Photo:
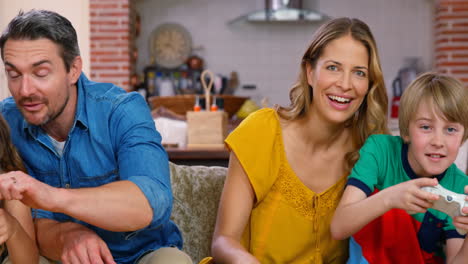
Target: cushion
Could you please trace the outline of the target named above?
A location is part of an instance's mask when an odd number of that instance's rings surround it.
[[[182,234],[184,241],[184,250],[192,259],[196,264],[202,259],[210,255],[211,240],[216,220],[217,210],[219,201],[227,171],[226,167],[206,166],[193,166],[177,165],[170,162],[170,173],[174,200],[171,218],[178,226]]]

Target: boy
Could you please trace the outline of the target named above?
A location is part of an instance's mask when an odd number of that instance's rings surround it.
[[[456,193],[468,193],[468,177],[453,164],[459,149],[468,136],[468,90],[456,79],[436,73],[426,73],[414,80],[403,94],[400,104],[399,123],[401,136],[379,135],[370,136],[360,151],[360,158],[351,172],[345,192],[332,220],[331,231],[334,239],[344,239],[354,234],[373,220],[396,208],[411,212],[411,218],[404,212],[400,215],[409,219],[410,225],[405,224],[400,231],[404,229],[407,240],[392,244],[392,248],[413,239],[419,242],[420,252],[412,252],[419,257],[419,263],[444,263],[444,254],[447,263],[466,263],[468,258],[468,241],[454,229],[468,230],[468,217],[451,217],[444,213],[431,208],[438,195],[423,191],[420,187],[440,185]],[[380,191],[370,197],[375,188]],[[468,208],[463,208],[463,213],[468,213]],[[415,229],[409,233],[408,229]]]

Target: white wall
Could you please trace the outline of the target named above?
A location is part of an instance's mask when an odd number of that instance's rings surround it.
[[[35,0],[17,0],[13,1],[9,0],[0,0],[0,30],[3,31],[9,22],[20,10],[27,11],[31,9],[48,9],[59,13],[71,21],[77,32],[79,45],[84,64],[83,69],[85,73],[89,73],[89,55],[90,51],[89,28],[89,0],[81,0],[77,1],[73,0],[43,0],[39,1]],[[6,98],[9,94],[5,78],[3,63],[0,63],[0,99]]]
[[[204,50],[196,52],[205,59],[206,66],[215,72],[227,75],[232,71],[238,71],[241,84],[257,84],[257,93],[269,97],[271,103],[289,104],[288,90],[297,77],[301,56],[309,44],[313,33],[318,27],[319,23],[293,24],[255,24],[243,22],[227,25],[227,21],[263,7],[264,0],[156,0],[136,0],[136,8],[142,19],[142,33],[136,41],[139,49],[139,58],[136,69],[140,71],[150,62],[149,43],[149,34],[160,24],[166,22],[176,22],[186,27],[192,35],[194,46],[203,46]],[[377,41],[388,91],[391,92],[391,82],[404,62],[406,56],[421,56],[426,70],[432,66],[432,1],[424,0],[354,0],[350,1],[334,0],[304,0],[305,7],[313,7],[332,17],[346,16],[360,18],[370,26]]]
[[[456,160],[455,159],[455,163],[459,169],[460,169],[466,173],[468,172],[467,168],[468,168],[467,164],[468,158],[468,141],[466,141],[462,146],[459,151],[459,153]]]

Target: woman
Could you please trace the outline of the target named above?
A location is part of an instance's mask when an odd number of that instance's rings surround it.
[[[0,209],[0,233],[1,255],[0,260],[4,263],[38,263],[39,259],[38,250],[35,241],[35,236],[33,223],[30,208],[26,206],[18,200],[2,200]],[[3,190],[8,190],[8,186],[16,183],[15,178],[8,176],[6,172],[19,170],[26,171],[24,166],[16,150],[11,141],[9,127],[4,119],[0,114],[0,184]],[[11,194],[6,192],[1,194],[2,199],[9,197],[11,198]],[[46,259],[41,259],[40,263],[47,263]]]
[[[221,198],[212,245],[212,255],[216,263],[344,263],[348,256],[348,241],[338,241],[331,238],[329,227],[334,211],[342,194],[347,176],[358,157],[358,151],[368,136],[375,133],[387,133],[386,123],[387,97],[375,41],[367,25],[358,19],[338,18],[330,21],[319,28],[302,59],[299,79],[290,92],[291,103],[289,107],[279,107],[275,109],[262,109],[251,115],[227,138],[226,143],[231,150],[228,174]]]

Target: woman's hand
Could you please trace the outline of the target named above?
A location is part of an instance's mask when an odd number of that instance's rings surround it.
[[[380,192],[385,193],[386,198],[384,202],[388,210],[395,208],[402,209],[412,213],[424,213],[427,209],[432,207],[434,201],[439,199],[439,196],[422,190],[421,188],[425,186],[434,186],[438,184],[437,179],[429,178],[420,178],[401,183],[385,189]]]

